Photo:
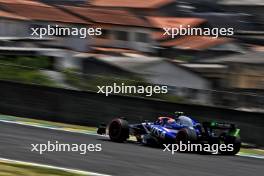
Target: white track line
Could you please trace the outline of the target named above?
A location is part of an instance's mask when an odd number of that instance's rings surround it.
[[[35,163],[22,161],[8,159],[4,158],[0,158],[0,162],[2,161],[8,163],[14,164],[18,164],[30,166],[40,167],[45,168],[58,170],[65,171],[73,173],[85,175],[90,176],[109,176],[111,175],[102,174],[94,172],[91,172],[79,170],[66,168],[53,166],[49,165]]]
[[[54,130],[68,132],[74,133],[85,134],[90,135],[101,136],[103,136],[95,133],[94,133],[83,130],[73,129],[71,130],[63,128],[49,127],[40,125],[30,124],[25,122],[17,121],[16,121],[0,120],[0,122],[14,124],[22,125],[25,126],[29,126],[39,128]]]
[[[239,153],[236,155],[243,157],[255,158],[260,159],[264,159],[264,156],[259,155],[247,154],[243,153]]]

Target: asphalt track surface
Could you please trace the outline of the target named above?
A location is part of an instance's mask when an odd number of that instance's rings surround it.
[[[101,173],[104,174],[128,176],[138,176],[142,175],[147,176],[164,176],[168,175],[191,176],[252,176],[263,175],[264,171],[264,160],[260,159],[235,156],[227,156],[207,155],[191,154],[177,153],[173,155],[160,149],[145,147],[138,144],[126,143],[123,144],[110,142],[104,137],[66,132],[39,128],[15,124],[11,124],[0,122],[0,157],[9,159],[18,160],[69,168]],[[90,152],[85,155],[81,155],[75,152],[54,152],[41,155],[35,152],[31,152],[31,144],[42,143],[47,143],[47,141],[57,141],[61,143],[93,144],[102,143],[103,152]]]

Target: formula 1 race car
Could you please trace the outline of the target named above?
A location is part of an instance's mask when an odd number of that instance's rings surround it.
[[[101,125],[98,129],[97,133],[101,135],[109,135],[111,141],[118,142],[123,142],[127,140],[131,135],[136,137],[137,141],[144,145],[155,146],[161,146],[165,144],[194,143],[213,145],[214,144],[232,144],[232,150],[218,152],[221,154],[226,155],[234,155],[238,153],[241,147],[241,143],[239,135],[240,131],[234,124],[213,122],[203,122],[202,124],[198,122],[194,119],[190,117],[186,116],[181,112],[177,112],[175,117],[160,117],[154,122],[145,122],[137,124],[129,124],[125,118],[118,118],[114,119],[107,125]]]

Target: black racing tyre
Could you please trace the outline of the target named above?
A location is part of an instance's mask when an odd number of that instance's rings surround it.
[[[193,142],[197,140],[197,135],[195,130],[194,129],[184,128],[180,130],[179,131],[176,136],[176,144],[179,144],[180,142],[180,140],[183,144],[187,144],[189,142],[187,141]]]
[[[225,155],[236,155],[240,150],[241,146],[241,142],[240,137],[230,136],[226,136],[224,140],[224,142],[227,146],[228,145],[232,144],[233,146],[233,150],[231,151],[220,151],[220,154]]]
[[[125,140],[129,138],[129,126],[127,121],[123,119],[118,119],[120,118],[116,119],[115,119],[110,122],[109,125],[108,129],[109,131],[108,133],[111,140],[115,142],[122,142],[127,141]]]

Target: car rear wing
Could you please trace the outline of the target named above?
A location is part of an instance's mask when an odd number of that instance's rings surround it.
[[[236,125],[231,123],[215,122],[203,122],[203,126],[204,128],[217,129],[229,130],[236,129]]]
[[[237,137],[240,136],[240,129],[237,128],[235,124],[230,123],[216,122],[203,122],[203,127],[206,133],[209,129],[210,131],[214,129],[227,130],[229,135]]]

